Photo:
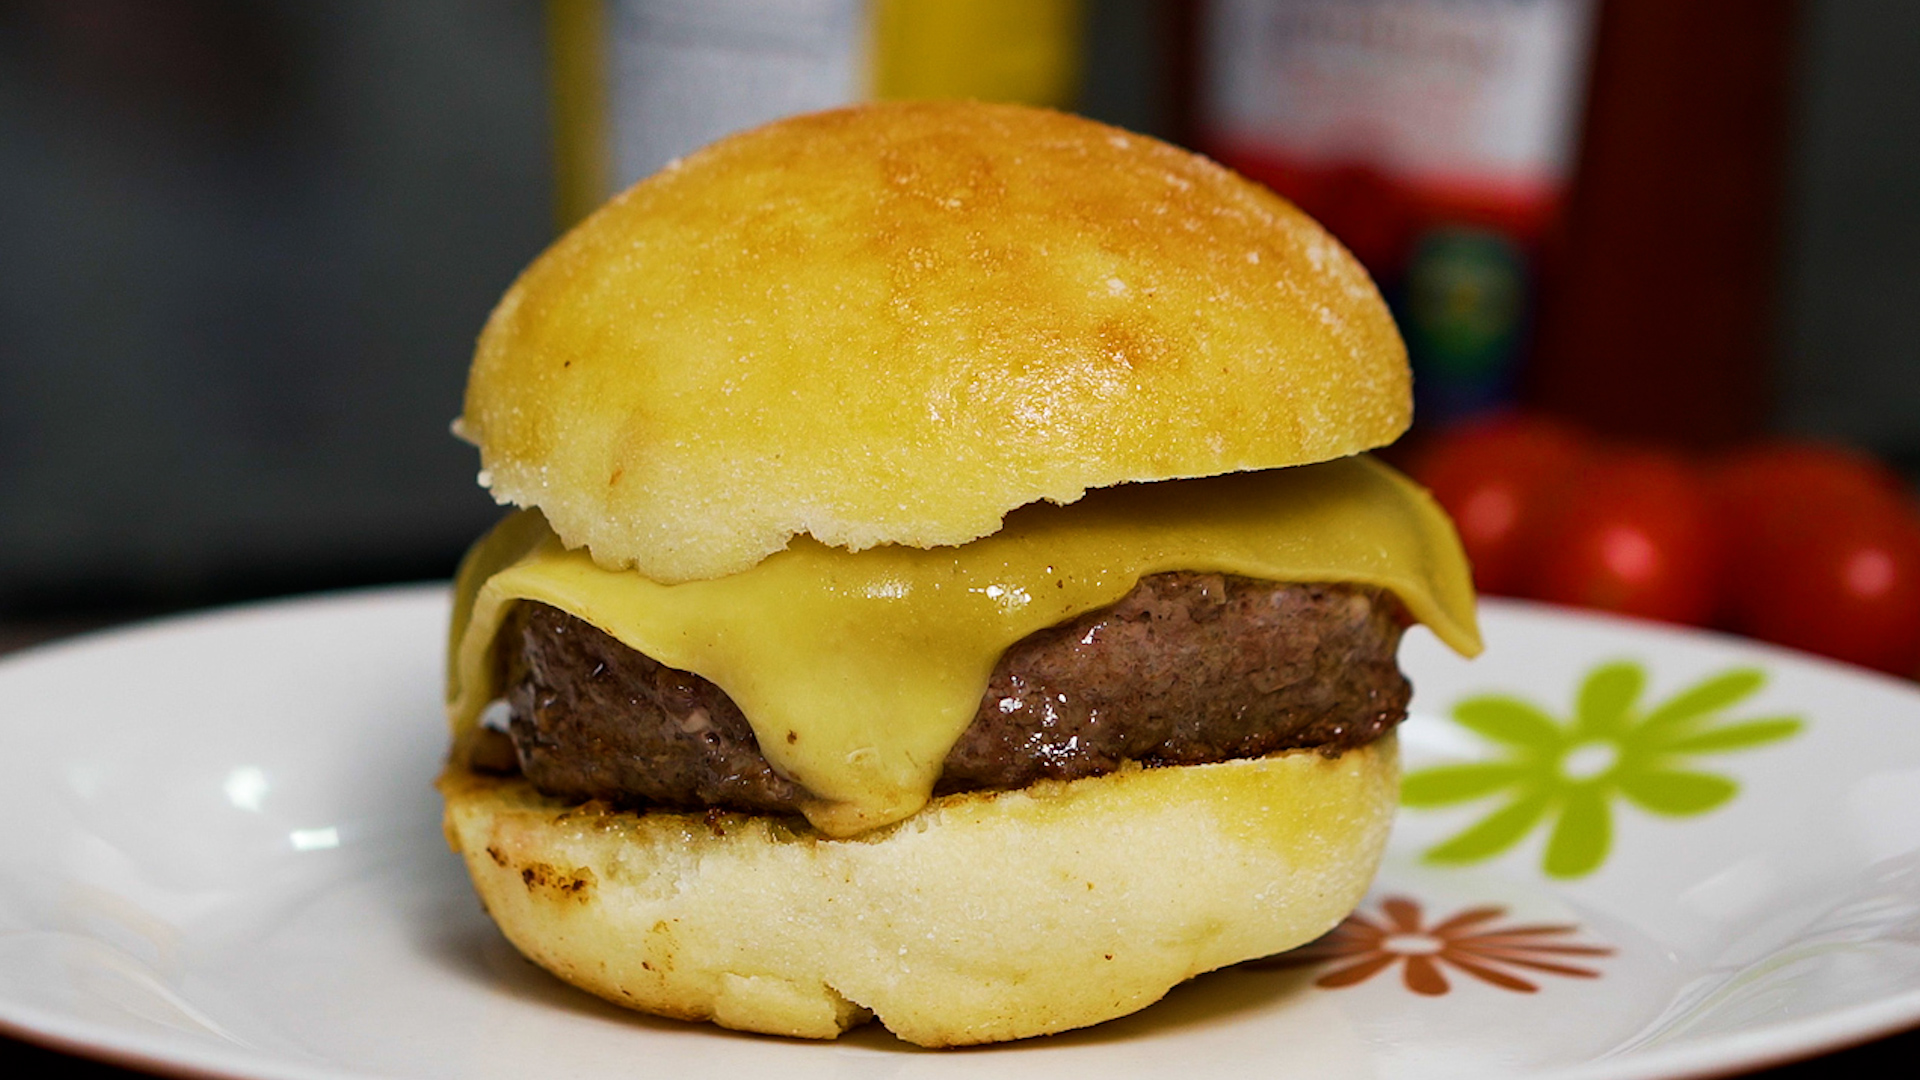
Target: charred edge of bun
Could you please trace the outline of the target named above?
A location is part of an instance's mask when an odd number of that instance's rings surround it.
[[[1139,769],[1013,791],[946,795],[903,822],[846,840],[827,839],[797,818],[724,813],[634,812],[543,798],[521,778],[484,777],[454,766],[441,777],[447,837],[464,859],[488,912],[520,951],[568,982],[631,1009],[751,1031],[828,1039],[873,1017],[906,1042],[950,1046],[1016,1039],[1082,1027],[1135,1012],[1191,976],[1297,946],[1329,930],[1362,899],[1384,848],[1398,790],[1397,750],[1390,736],[1332,758],[1310,751],[1202,765]]]

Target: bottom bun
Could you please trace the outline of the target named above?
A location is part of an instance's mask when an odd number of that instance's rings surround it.
[[[930,1047],[1016,1039],[1081,1027],[1138,1011],[1194,975],[1293,947],[1325,933],[1360,901],[1378,865],[1397,798],[1397,758],[1392,735],[1331,760],[1311,751],[1197,766],[1141,769],[1014,791],[943,796],[906,821],[849,839],[829,840],[799,820],[732,813],[621,812],[600,804],[568,805],[541,796],[522,779],[482,777],[455,767],[441,779],[448,841],[461,853],[487,910],[519,951],[562,978],[613,1002],[651,1013],[782,1035],[829,1038],[874,1016],[901,1039]]]

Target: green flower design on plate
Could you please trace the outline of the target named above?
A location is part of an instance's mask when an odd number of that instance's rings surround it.
[[[1420,808],[1448,806],[1505,794],[1505,802],[1475,824],[1425,853],[1430,862],[1467,863],[1488,859],[1511,848],[1541,823],[1551,820],[1543,867],[1551,877],[1574,878],[1594,872],[1606,858],[1612,843],[1612,802],[1616,796],[1657,815],[1682,816],[1702,814],[1729,802],[1739,789],[1732,779],[1686,767],[1694,756],[1749,749],[1790,737],[1802,728],[1802,719],[1788,715],[1717,723],[1724,711],[1755,693],[1765,681],[1765,673],[1753,668],[1730,669],[1711,676],[1642,712],[1639,702],[1647,680],[1643,665],[1623,660],[1595,667],[1580,686],[1571,722],[1563,724],[1532,703],[1511,696],[1491,695],[1468,698],[1454,706],[1453,720],[1505,749],[1501,760],[1439,766],[1410,773],[1403,782],[1403,805]]]

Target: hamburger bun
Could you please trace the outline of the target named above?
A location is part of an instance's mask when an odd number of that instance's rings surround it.
[[[904,822],[838,841],[789,820],[744,814],[634,813],[544,799],[526,783],[452,771],[442,780],[447,829],[492,917],[521,952],[564,980],[631,1009],[751,1031],[826,1039],[872,1017],[904,1041],[937,1047],[1009,1040],[1073,1029],[1136,1012],[1194,975],[1292,947],[1321,935],[1357,905],[1374,874],[1396,805],[1398,778],[1392,735],[1333,759],[1308,751],[1189,767],[1122,770],[1105,776],[1014,791],[943,796]]]
[[[568,546],[585,547],[599,563],[670,583],[740,572],[804,534],[833,547],[957,545],[994,532],[1008,510],[1040,500],[1071,503],[1093,487],[1330,461],[1393,441],[1411,421],[1410,382],[1403,343],[1365,270],[1315,222],[1271,192],[1187,151],[1073,116],[1014,106],[908,102],[795,117],[725,139],[625,191],[556,243],[520,276],[487,322],[474,359],[461,431],[480,448],[484,476],[497,500],[539,509]]]
[[[448,695],[455,750],[442,780],[448,836],[493,918],[522,953],[574,985],[634,1009],[758,1032],[827,1038],[873,1016],[906,1041],[937,1047],[1021,1038],[1090,1025],[1143,1008],[1192,975],[1303,944],[1334,926],[1362,897],[1383,849],[1398,790],[1394,740],[1116,771],[1007,790],[932,794],[944,750],[982,701],[994,653],[945,666],[899,660],[946,633],[995,648],[1126,596],[1143,574],[1187,570],[1290,582],[1356,583],[1349,601],[1397,634],[1417,617],[1462,651],[1477,650],[1469,576],[1450,527],[1424,493],[1379,464],[1341,460],[1399,436],[1412,410],[1404,346],[1365,271],[1317,225],[1276,195],[1186,151],[1073,116],[1014,106],[912,102],[794,117],[720,141],[618,196],[530,265],[485,324],[457,432],[475,443],[493,496],[524,508],[473,549],[456,584]],[[738,702],[768,767],[813,793],[800,815],[556,799],[507,767],[478,766],[504,738],[480,721],[513,676],[498,636],[511,604],[553,605],[646,657],[710,680]],[[1250,473],[1245,501],[1314,531],[1300,543],[1251,540],[1240,512],[1189,515],[1230,473]],[[1194,566],[1153,555],[1162,543],[1207,547]],[[757,716],[804,697],[806,722]],[[1079,545],[1069,560],[1034,538],[1059,535]],[[1029,588],[982,584],[1019,566]]]

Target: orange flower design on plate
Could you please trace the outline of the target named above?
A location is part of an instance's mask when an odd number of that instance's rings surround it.
[[[1567,958],[1611,956],[1612,948],[1564,941],[1579,930],[1575,925],[1526,925],[1502,927],[1490,925],[1507,915],[1504,906],[1472,907],[1428,926],[1417,901],[1399,896],[1382,900],[1378,920],[1354,913],[1324,937],[1290,952],[1257,963],[1264,967],[1293,967],[1334,962],[1339,964],[1314,981],[1319,987],[1334,988],[1356,985],[1404,961],[1404,983],[1413,992],[1433,997],[1451,990],[1444,970],[1450,967],[1499,988],[1531,994],[1539,988],[1514,970],[1593,979],[1601,972],[1569,962]]]

